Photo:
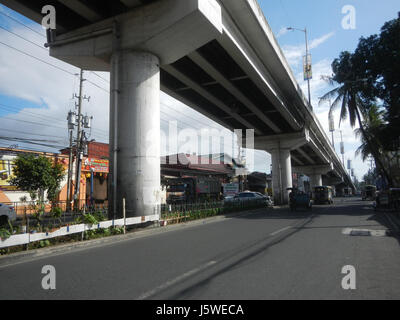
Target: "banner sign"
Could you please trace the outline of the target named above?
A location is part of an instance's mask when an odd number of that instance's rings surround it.
[[[231,183],[229,184],[225,184],[223,185],[224,191],[224,196],[234,196],[239,193],[239,184],[237,183]]]
[[[88,171],[92,170],[93,172],[104,173],[108,173],[109,171],[109,160],[92,158],[85,159],[83,171]]]
[[[304,79],[305,81],[310,80],[313,78],[312,71],[312,61],[311,54],[309,54],[303,57],[303,65]]]
[[[329,116],[329,130],[330,132],[334,132],[335,130],[335,126],[334,117],[332,113],[330,113]]]

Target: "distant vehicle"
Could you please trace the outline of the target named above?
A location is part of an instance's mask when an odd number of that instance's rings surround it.
[[[183,178],[179,178],[171,179],[168,181],[166,193],[166,200],[168,204],[191,203],[209,201],[215,200],[219,200],[221,195],[222,185],[218,178],[206,177],[185,177]]]
[[[313,199],[315,204],[333,204],[333,191],[332,187],[328,186],[317,186],[319,187],[314,187],[313,193],[314,195]]]
[[[272,205],[272,201],[269,197],[257,192],[253,192],[245,191],[247,192],[242,192],[238,194],[233,197],[229,197],[224,199],[224,205],[226,205],[238,203],[265,203],[266,206],[270,206]]]
[[[377,189],[376,186],[371,185],[367,185],[362,189],[362,193],[361,196],[363,201],[367,200],[374,201],[376,198]]]
[[[344,195],[342,196],[347,197],[351,197],[353,196],[353,192],[351,188],[347,187],[345,188],[344,189]]]
[[[6,225],[8,222],[9,221],[11,222],[16,220],[17,216],[16,217],[16,213],[13,207],[2,203],[0,203],[0,226]]]
[[[310,194],[304,192],[299,190],[296,188],[289,188],[286,190],[290,191],[289,196],[289,203],[290,209],[291,211],[295,211],[299,208],[304,208],[308,210],[312,210],[313,201],[312,200]]]

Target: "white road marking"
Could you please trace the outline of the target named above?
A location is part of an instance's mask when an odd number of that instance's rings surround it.
[[[342,234],[352,236],[366,236],[379,237],[383,237],[387,236],[387,231],[385,230],[363,229],[345,228],[342,230]]]
[[[173,279],[168,281],[152,290],[149,291],[143,294],[136,299],[138,300],[145,300],[163,290],[174,285],[179,282],[188,278],[216,264],[218,262],[216,261],[211,261],[199,267],[185,273]]]
[[[292,226],[288,226],[286,227],[281,229],[274,232],[270,234],[270,236],[274,236],[284,231],[288,230],[292,228]]]

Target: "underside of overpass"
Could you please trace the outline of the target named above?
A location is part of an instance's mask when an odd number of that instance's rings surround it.
[[[163,91],[229,129],[254,129],[254,148],[268,151],[272,156],[274,177],[274,193],[277,204],[287,202],[286,188],[291,186],[292,170],[310,175],[315,184],[322,183],[322,176],[351,184],[351,180],[307,102],[288,65],[258,5],[256,0],[121,0],[117,1],[73,0],[34,1],[24,0],[0,0],[5,5],[40,23],[42,19],[41,9],[45,5],[54,5],[57,13],[57,30],[49,35],[48,45],[52,56],[86,70],[111,71],[110,135],[113,211],[117,212],[122,197],[128,197],[128,212],[132,215],[154,214],[154,209],[158,202],[159,176],[158,149],[149,154],[145,147],[145,135],[152,130],[157,143],[157,125],[159,128],[159,89]]]

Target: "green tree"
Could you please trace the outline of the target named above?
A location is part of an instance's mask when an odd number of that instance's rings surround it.
[[[361,38],[355,51],[353,60],[357,65],[358,76],[369,80],[365,84],[362,94],[364,98],[373,101],[378,98],[382,101],[382,105],[386,109],[385,116],[386,123],[382,128],[384,138],[382,141],[384,148],[389,151],[397,151],[399,148],[400,124],[400,38],[400,18],[389,21],[384,24],[379,35],[373,35],[367,38]]]
[[[355,132],[356,136],[360,139],[362,143],[356,151],[356,156],[361,156],[363,161],[366,161],[373,153],[368,142],[369,141],[376,146],[376,147],[381,154],[385,152],[382,145],[381,140],[381,135],[382,127],[384,124],[384,120],[383,118],[385,113],[378,106],[374,104],[369,107],[364,117],[363,124],[365,137],[360,129],[356,129]],[[367,137],[368,139],[364,138]]]
[[[32,199],[36,199],[38,197],[42,203],[44,200],[44,192],[47,191],[49,200],[53,201],[55,198],[60,188],[60,184],[65,174],[63,166],[59,164],[54,163],[49,159],[43,156],[36,156],[31,154],[19,155],[14,162],[13,172],[13,176],[10,180],[10,184],[17,187],[19,189],[29,192]]]
[[[370,105],[365,97],[365,93],[367,90],[369,79],[361,77],[365,74],[363,65],[356,59],[359,57],[354,55],[349,52],[342,52],[339,58],[334,60],[332,64],[333,75],[329,77],[325,77],[332,85],[337,84],[337,87],[327,93],[320,99],[320,103],[333,100],[333,102],[330,107],[330,114],[340,107],[340,122],[349,118],[352,128],[358,123],[361,133],[370,152],[373,156],[379,168],[391,185],[392,180],[385,167],[381,159],[378,147],[371,141],[370,137],[365,130],[363,118],[368,112]]]

